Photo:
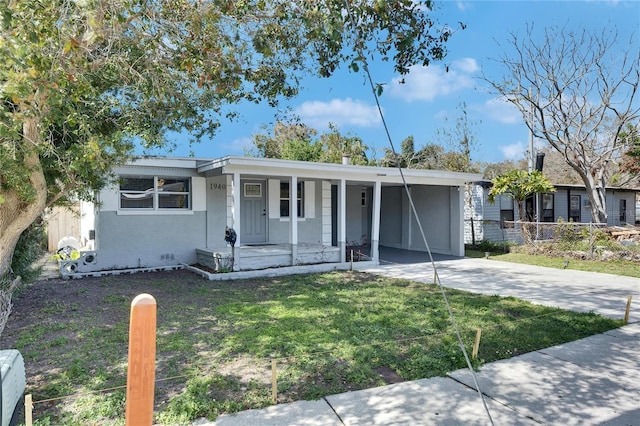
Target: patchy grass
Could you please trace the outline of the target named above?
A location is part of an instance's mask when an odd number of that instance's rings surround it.
[[[130,301],[139,293],[151,293],[158,301],[157,355],[155,421],[161,424],[187,424],[199,417],[217,418],[218,414],[271,405],[271,360],[275,358],[278,371],[278,403],[319,398],[325,395],[377,386],[396,381],[438,376],[466,366],[438,289],[434,286],[356,273],[335,273],[225,282],[207,282],[186,271],[177,271],[68,281],[45,281],[30,286],[15,299],[15,306],[2,340],[3,347],[17,347],[25,358],[29,393],[34,394],[36,424],[95,425],[123,424]],[[621,322],[592,314],[574,313],[517,300],[448,290],[448,296],[469,353],[477,327],[483,330],[477,365],[573,340],[620,326]]]

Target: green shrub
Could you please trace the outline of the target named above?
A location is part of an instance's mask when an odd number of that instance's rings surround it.
[[[508,253],[510,249],[510,246],[515,245],[515,243],[507,242],[500,242],[483,241],[477,242],[474,246],[470,244],[466,245],[466,249],[471,250],[475,250],[483,252],[500,253]]]
[[[24,283],[30,282],[38,278],[40,272],[39,268],[34,268],[33,265],[46,251],[46,244],[47,242],[44,224],[40,221],[33,224],[22,233],[16,245],[11,265],[14,276],[21,276]]]
[[[567,249],[573,248],[572,246],[581,241],[583,237],[579,226],[573,224],[571,220],[567,223],[563,218],[559,217],[557,223],[558,223],[554,231],[554,235],[560,246],[560,248]]]

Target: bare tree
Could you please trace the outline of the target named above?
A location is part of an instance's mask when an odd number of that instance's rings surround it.
[[[640,51],[634,38],[623,45],[618,44],[618,34],[616,29],[591,32],[585,30],[575,33],[564,28],[545,29],[541,42],[536,41],[533,26],[529,26],[525,38],[512,33],[509,42],[512,52],[503,54],[497,61],[506,68],[504,76],[498,81],[483,76],[496,93],[515,105],[521,112],[527,125],[536,137],[542,139],[563,155],[566,163],[578,173],[586,188],[591,205],[593,219],[600,223],[607,223],[605,188],[608,183],[611,162],[620,160],[628,148],[626,138],[620,137],[626,123],[633,122],[639,116],[640,108],[636,97],[640,80]]]

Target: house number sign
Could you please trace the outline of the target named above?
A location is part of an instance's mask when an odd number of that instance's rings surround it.
[[[210,189],[215,190],[226,190],[226,184],[215,183],[211,183],[210,185]]]

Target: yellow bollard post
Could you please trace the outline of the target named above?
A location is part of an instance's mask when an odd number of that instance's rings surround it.
[[[129,335],[128,367],[126,397],[126,426],[151,426],[153,422],[156,342],[156,300],[150,294],[140,294],[134,298],[131,304],[131,313]]]
[[[25,407],[25,426],[32,426],[33,423],[32,416],[33,407],[32,396],[31,394],[26,394],[25,397],[24,403]]]
[[[474,359],[476,358],[478,353],[481,335],[481,329],[477,329],[473,348],[472,353],[472,359]]]
[[[627,301],[627,302],[624,319],[624,323],[627,324],[628,324],[628,320],[629,318],[631,305],[632,297],[633,296],[629,295]]]
[[[274,404],[277,404],[277,374],[276,363],[276,359],[272,359],[272,399]]]

